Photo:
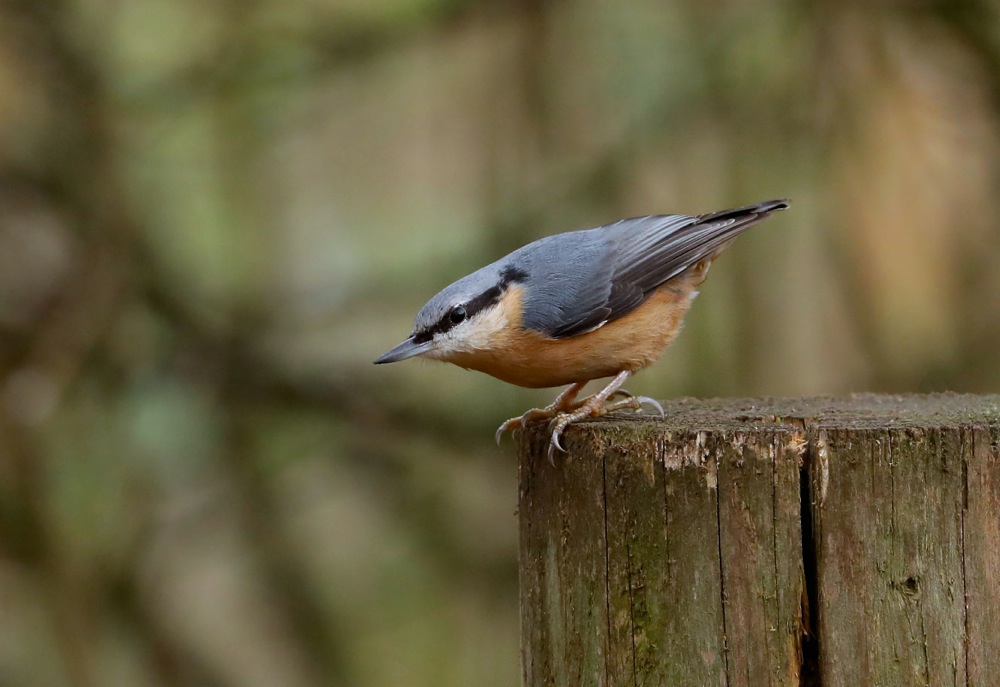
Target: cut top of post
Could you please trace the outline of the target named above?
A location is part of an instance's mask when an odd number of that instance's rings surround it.
[[[675,400],[664,404],[665,416],[615,415],[570,425],[562,439],[569,452],[547,461],[545,424],[531,426],[519,436],[519,492],[522,661],[524,685],[814,685],[992,684],[1000,671],[1000,417],[1000,396],[938,395],[858,395],[840,398]]]

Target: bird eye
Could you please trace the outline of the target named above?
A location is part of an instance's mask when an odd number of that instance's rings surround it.
[[[465,320],[467,316],[466,310],[461,306],[456,306],[450,311],[449,316],[450,321],[454,324],[458,324]]]

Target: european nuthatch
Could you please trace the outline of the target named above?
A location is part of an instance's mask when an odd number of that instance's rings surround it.
[[[631,375],[654,362],[678,334],[683,318],[715,258],[739,234],[776,211],[788,208],[787,200],[774,200],[700,216],[662,215],[626,219],[598,228],[562,233],[537,240],[451,284],[426,303],[417,314],[410,337],[375,361],[379,365],[418,356],[449,362],[467,369],[474,369],[519,386],[537,388],[571,384],[547,408],[531,410],[500,425],[496,438],[533,420],[551,419],[550,457],[568,423],[627,407],[638,410],[646,402],[663,411],[653,399],[633,396],[620,388]],[[575,398],[588,381],[613,375],[613,380],[599,392],[581,401]],[[614,396],[624,399],[608,403]]]

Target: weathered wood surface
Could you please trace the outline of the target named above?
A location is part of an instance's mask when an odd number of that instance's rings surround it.
[[[840,399],[676,401],[666,405],[666,419],[617,416],[570,426],[564,438],[570,454],[557,456],[555,467],[546,460],[544,427],[532,427],[519,438],[520,483],[522,662],[525,685],[820,685],[829,686],[1000,685],[1000,397],[944,395],[893,397],[867,395]]]

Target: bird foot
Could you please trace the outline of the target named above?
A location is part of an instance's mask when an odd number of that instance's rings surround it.
[[[569,424],[588,417],[599,417],[614,411],[627,408],[640,411],[645,404],[657,409],[661,417],[665,414],[662,407],[655,399],[643,396],[636,396],[620,388],[632,373],[626,370],[621,372],[601,391],[579,402],[575,399],[587,382],[575,383],[560,394],[551,405],[540,409],[531,409],[519,417],[509,419],[498,428],[495,437],[498,444],[505,432],[523,429],[530,423],[544,419],[549,421],[549,442],[547,453],[550,463],[554,465],[554,453],[556,449],[565,452],[560,442],[562,433]],[[608,402],[620,396],[621,400]]]
[[[572,385],[562,392],[550,405],[543,408],[532,408],[519,417],[511,418],[500,425],[495,434],[495,442],[499,445],[504,433],[508,431],[512,432],[522,429],[528,424],[534,421],[552,418],[561,413],[572,411],[582,405],[583,401],[577,401],[576,398],[580,391],[585,386],[586,382],[580,382]]]
[[[561,436],[566,427],[572,423],[588,417],[597,418],[618,410],[629,409],[641,412],[644,405],[653,406],[662,418],[665,413],[660,403],[650,397],[642,396],[636,396],[625,390],[620,389],[615,391],[606,398],[601,398],[599,394],[589,397],[582,402],[575,411],[558,413],[551,421],[549,427],[550,437],[547,454],[550,464],[554,464],[555,449],[566,453],[566,449],[561,444]],[[616,396],[624,396],[622,400],[608,403],[608,401]]]
[[[495,442],[499,445],[504,434],[508,431],[512,432],[520,430],[532,423],[543,420],[549,420],[558,416],[574,410],[580,406],[583,402],[575,402],[560,404],[557,402],[543,408],[534,408],[530,409],[520,416],[511,418],[500,425],[495,434]]]

